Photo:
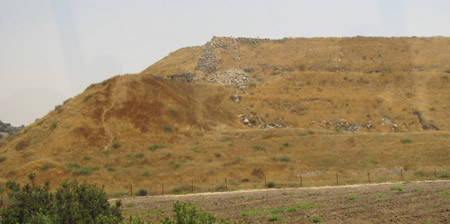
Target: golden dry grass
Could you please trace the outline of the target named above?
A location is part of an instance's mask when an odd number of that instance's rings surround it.
[[[229,181],[229,189],[260,188],[265,184],[261,175],[251,175],[256,168],[265,172],[268,181],[273,181],[282,186],[294,186],[299,184],[299,174],[306,172],[325,172],[318,176],[304,176],[304,186],[335,184],[335,173],[340,173],[342,183],[357,183],[367,181],[367,170],[373,173],[373,181],[399,180],[398,173],[388,174],[391,170],[399,168],[406,170],[405,178],[412,180],[433,178],[434,167],[442,173],[449,170],[450,152],[450,82],[449,78],[450,38],[435,37],[431,38],[337,38],[285,39],[253,44],[237,44],[241,60],[237,61],[233,52],[226,47],[216,50],[221,72],[231,68],[254,68],[249,74],[249,85],[245,91],[217,84],[201,83],[184,83],[164,78],[176,73],[190,72],[202,77],[210,75],[193,70],[202,48],[196,47],[180,49],[146,69],[141,74],[118,76],[94,85],[62,106],[62,111],[55,110],[27,127],[20,133],[0,142],[0,153],[7,159],[0,163],[0,183],[13,179],[24,182],[27,172],[38,172],[38,181],[49,179],[54,183],[74,178],[104,185],[108,193],[127,192],[132,182],[135,189],[147,189],[155,194],[161,191],[161,183],[165,183],[166,193],[183,185],[189,186],[194,179],[195,191],[223,189],[224,179]],[[252,113],[268,121],[281,118],[288,128],[276,129],[261,129],[243,125],[237,115]],[[371,129],[364,128],[358,132],[344,132],[326,121],[341,121],[365,124],[370,120],[373,125]],[[423,129],[414,111],[420,111],[425,121],[439,127],[439,131]],[[234,103],[229,98],[233,94],[243,95],[242,102]],[[92,172],[86,176],[76,174],[83,168]],[[255,145],[263,146],[264,150],[255,150]],[[396,127],[386,120],[394,122]]]

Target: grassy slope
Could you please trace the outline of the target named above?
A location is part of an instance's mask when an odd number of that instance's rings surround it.
[[[249,179],[248,183],[232,186],[236,188],[250,188],[260,185],[261,177],[250,175],[255,168],[263,169],[268,177],[287,184],[296,182],[298,173],[308,171],[338,171],[349,177],[349,182],[357,182],[366,169],[402,167],[411,170],[439,168],[448,170],[449,152],[450,111],[448,107],[450,102],[449,57],[450,38],[335,38],[287,39],[254,44],[237,44],[241,60],[237,61],[228,48],[216,49],[221,71],[231,68],[251,68],[249,86],[245,91],[213,84],[187,84],[154,77],[189,71],[201,76],[208,75],[193,71],[202,48],[198,47],[180,49],[148,68],[139,75],[118,76],[93,86],[64,105],[61,112],[53,111],[18,134],[0,143],[0,153],[7,159],[1,163],[0,182],[10,179],[22,180],[27,172],[36,171],[40,181],[49,178],[55,182],[74,177],[105,185],[109,192],[126,192],[130,183],[134,183],[135,188],[145,188],[156,192],[160,190],[159,181],[164,180],[168,191],[195,178],[196,188],[206,190],[222,185],[224,177],[234,180]],[[281,117],[289,129],[266,130],[244,127],[236,116],[251,112],[269,121]],[[374,128],[356,133],[339,132],[322,121],[343,119],[351,123],[372,121]],[[438,126],[441,131],[423,131],[414,111],[419,110],[426,121]],[[69,167],[68,163],[77,163],[86,170],[93,168],[92,174],[85,176],[75,175],[81,168]],[[241,94],[244,100],[237,104],[229,100],[230,94]],[[393,120],[399,127],[381,123],[383,119]],[[148,150],[149,145],[165,145],[153,151]],[[263,146],[265,150],[260,151],[253,149],[256,144]],[[286,162],[273,160],[284,156],[290,159]],[[402,143],[403,139],[409,139],[412,143]],[[367,73],[377,69],[379,73]],[[52,168],[42,169],[47,164]],[[313,180],[319,185],[321,180]]]

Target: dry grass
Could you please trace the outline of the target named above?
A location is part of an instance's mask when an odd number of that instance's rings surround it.
[[[448,107],[450,100],[450,80],[444,78],[450,50],[449,38],[315,38],[311,39],[290,39],[250,45],[237,45],[242,60],[236,61],[225,48],[217,51],[221,71],[233,67],[251,67],[255,70],[249,73],[251,85],[243,92],[233,88],[204,83],[188,84],[157,77],[152,75],[166,77],[175,73],[192,72],[202,47],[185,48],[171,54],[139,75],[127,75],[114,77],[103,83],[95,84],[63,105],[62,112],[53,111],[2,143],[0,153],[7,158],[2,164],[0,183],[10,179],[24,180],[27,173],[33,171],[38,173],[37,182],[49,178],[55,184],[70,178],[76,178],[103,185],[109,193],[126,192],[132,183],[135,189],[146,189],[153,194],[161,192],[161,181],[165,184],[165,192],[194,183],[194,191],[224,190],[226,177],[229,189],[260,188],[264,186],[264,179],[251,173],[256,169],[263,170],[268,181],[274,181],[277,186],[299,186],[299,173],[322,171],[319,176],[303,176],[303,186],[333,185],[338,171],[340,184],[367,182],[367,170],[371,172],[372,182],[400,180],[399,173],[390,174],[394,168],[403,168],[405,180],[434,179],[434,167],[442,174],[450,169],[450,111]],[[269,122],[280,117],[289,128],[283,129],[266,129],[250,128],[240,123],[237,115],[252,112]],[[341,131],[323,121],[338,121],[342,119],[350,123],[373,124],[372,128],[354,132]],[[77,176],[68,171],[67,164],[77,162],[82,167],[100,167],[85,176]],[[439,127],[439,131],[423,130],[418,118],[412,113],[419,110],[425,120]],[[241,103],[234,103],[228,98],[233,94],[243,95]],[[152,145],[163,145],[155,150],[147,149]],[[112,148],[112,142],[120,142],[120,147]],[[265,150],[254,150],[255,145],[261,145]],[[51,168],[40,170],[45,164],[51,164]],[[282,162],[272,158],[289,158]],[[379,70],[379,73],[366,73],[370,70]],[[171,126],[173,131],[167,131],[165,126]],[[403,143],[404,138],[412,141],[407,144]],[[387,121],[395,122],[397,128]],[[89,160],[82,159],[88,154]],[[134,156],[143,152],[143,156]]]

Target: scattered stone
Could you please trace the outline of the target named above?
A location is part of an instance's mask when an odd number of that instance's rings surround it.
[[[366,72],[370,74],[373,73],[378,73],[382,71],[378,70],[374,69],[376,70],[369,70]]]
[[[249,73],[253,72],[255,70],[251,67],[245,67],[243,70],[244,72]]]
[[[270,39],[253,38],[248,38],[238,37],[240,38],[236,38],[236,41],[240,44],[256,45],[257,44],[270,41]]]
[[[187,73],[175,74],[174,74],[169,77],[173,80],[181,81],[183,82],[192,83],[194,80],[194,75],[189,72],[185,72]]]
[[[239,117],[243,124],[249,126],[249,127],[256,126],[257,126],[262,129],[277,128],[286,128],[285,124],[284,123],[281,118],[277,118],[272,122],[269,123],[262,118],[257,116],[255,112],[250,112],[248,116],[244,114],[239,115]]]
[[[237,103],[241,101],[242,97],[243,96],[237,95],[231,95],[230,98],[232,101]]]

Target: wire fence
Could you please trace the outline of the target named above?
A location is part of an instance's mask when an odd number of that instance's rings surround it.
[[[191,193],[214,192],[233,191],[247,189],[282,188],[288,188],[309,187],[347,185],[408,181],[439,180],[450,180],[450,175],[447,170],[439,168],[433,169],[416,170],[394,169],[378,169],[355,172],[342,171],[344,172],[334,171],[302,172],[296,175],[289,175],[285,177],[267,174],[260,172],[247,178],[236,178],[218,175],[212,176],[198,176],[192,175],[190,176],[184,175],[161,177],[152,178],[150,184],[134,183],[130,183],[127,196],[138,196],[149,195],[184,194]]]

